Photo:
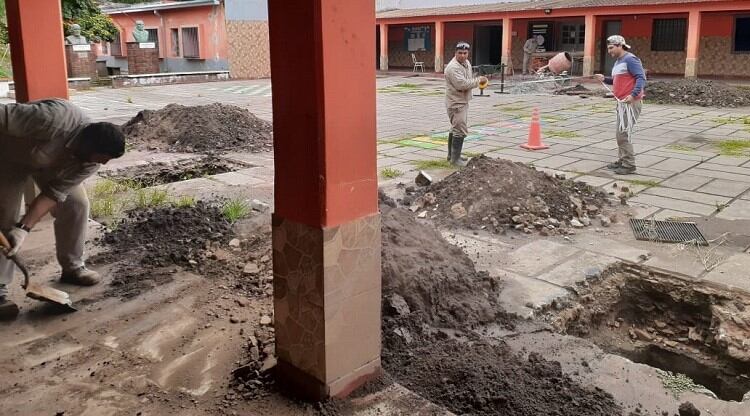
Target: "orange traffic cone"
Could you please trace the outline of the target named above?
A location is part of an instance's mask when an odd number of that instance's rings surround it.
[[[550,147],[542,143],[541,135],[541,131],[539,110],[536,106],[532,112],[532,119],[530,125],[528,138],[528,142],[526,144],[522,144],[521,147],[530,150],[540,150],[549,148]]]

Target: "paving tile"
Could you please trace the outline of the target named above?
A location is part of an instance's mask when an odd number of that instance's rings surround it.
[[[711,170],[742,175],[746,175],[750,177],[750,168],[741,167],[725,165],[706,162],[699,165],[698,167],[702,169]]]
[[[708,205],[659,196],[642,193],[631,199],[632,202],[641,203],[674,210],[702,215],[711,215],[716,209],[716,207],[712,205]]]
[[[576,181],[580,181],[596,187],[602,187],[613,182],[612,178],[587,175],[576,177]]]
[[[661,162],[651,165],[650,168],[664,170],[662,171],[677,172],[681,172],[699,164],[699,161],[691,161],[682,159],[670,158],[664,160]]]
[[[567,165],[574,162],[580,161],[580,159],[573,158],[559,155],[554,155],[556,156],[551,156],[544,159],[539,160],[535,162],[535,165],[551,168],[559,168],[562,166]]]
[[[645,153],[651,155],[669,158],[674,158],[688,160],[692,160],[702,162],[707,160],[715,156],[714,154],[706,155],[699,155],[694,152],[690,152],[670,151],[664,148],[659,148]]]
[[[750,158],[745,157],[741,157],[725,156],[721,155],[710,159],[709,163],[736,166],[750,167],[746,164],[750,164]]]
[[[645,262],[645,265],[658,269],[678,273],[695,278],[698,278],[705,273],[704,265],[698,260],[697,256],[689,254],[681,255],[676,250],[673,255],[666,255],[666,254],[654,256]]]
[[[750,270],[750,254],[746,253],[740,253],[729,257],[715,268],[706,274],[703,278],[704,281],[720,284],[730,288],[740,289],[746,292],[750,293],[750,273],[747,272]]]
[[[568,244],[562,244],[547,240],[537,240],[520,247],[508,254],[502,267],[507,270],[527,276],[534,276],[543,272],[544,270],[564,261],[570,256],[579,252],[576,248]]]
[[[245,175],[237,172],[228,172],[226,173],[209,176],[208,179],[214,180],[222,183],[226,185],[235,186],[243,185],[244,186],[252,186],[260,184],[265,182],[264,180]]]
[[[502,149],[487,153],[487,155],[493,155],[497,154],[499,158],[502,155],[511,155],[521,157],[527,159],[534,159],[534,160],[551,157],[547,154],[524,150],[520,147],[515,147]]]
[[[658,186],[645,190],[643,194],[648,194],[694,202],[709,205],[723,204],[729,202],[732,198],[716,195],[712,195],[695,191],[689,191]]]
[[[698,166],[687,171],[687,173],[694,175],[707,177],[719,179],[724,179],[732,181],[737,181],[750,183],[750,176],[746,175],[725,172],[713,170],[702,169]]]
[[[613,257],[596,253],[588,252],[584,252],[544,273],[536,278],[562,287],[573,287],[579,282],[585,280],[585,273],[588,268],[596,268],[603,270],[610,265],[617,263],[617,259]]]
[[[652,216],[653,219],[660,220],[672,220],[679,219],[681,220],[694,218],[698,218],[695,214],[667,209],[663,209]]]
[[[662,182],[660,185],[672,188],[682,189],[689,190],[695,190],[708,183],[716,179],[707,177],[685,174],[680,174],[680,175],[670,178]]]
[[[560,169],[568,171],[583,172],[591,172],[599,169],[605,166],[605,163],[600,161],[594,160],[579,160],[579,161],[559,167]]]
[[[524,318],[531,318],[534,314],[534,309],[549,305],[555,299],[568,295],[568,291],[560,287],[544,281],[506,272],[504,274],[500,273],[492,273],[493,275],[498,274],[503,278],[503,289],[498,299],[501,307],[508,312],[517,314]]]
[[[750,183],[725,180],[720,179],[716,179],[696,190],[701,192],[729,197],[735,197],[747,191],[750,187]]]
[[[623,260],[630,262],[637,263],[641,261],[643,256],[649,256],[649,251],[639,248],[633,247],[627,244],[598,235],[585,233],[577,236],[573,238],[573,245],[579,249]],[[639,244],[636,240],[632,240],[634,244]],[[624,232],[630,233],[629,229]]]
[[[741,199],[739,200],[733,201],[730,205],[717,214],[716,217],[720,218],[733,220],[734,219],[750,219],[750,201]]]
[[[645,176],[662,179],[665,179],[675,175],[677,172],[663,170],[644,167],[637,167],[637,174],[640,175]],[[638,159],[636,156],[636,165],[638,165]]]

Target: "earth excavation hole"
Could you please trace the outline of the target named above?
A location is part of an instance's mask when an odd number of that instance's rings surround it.
[[[254,166],[235,162],[212,156],[207,156],[196,159],[188,159],[173,163],[160,163],[130,167],[111,172],[99,173],[104,177],[113,181],[126,183],[132,188],[142,188],[177,182],[245,169]]]
[[[556,303],[559,311],[551,312],[552,322],[562,332],[591,340],[606,351],[671,373],[685,375],[723,400],[742,401],[744,395],[750,392],[750,346],[747,342],[750,337],[750,297],[744,294],[710,286],[704,283],[687,281],[671,275],[635,266],[621,265],[608,270],[597,280],[575,290],[579,293],[574,298]],[[663,379],[666,388],[670,388],[669,383]]]

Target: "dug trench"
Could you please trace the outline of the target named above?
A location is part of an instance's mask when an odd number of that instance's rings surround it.
[[[722,400],[742,402],[750,391],[750,347],[746,344],[750,336],[750,296],[739,291],[731,291],[637,266],[621,265],[607,271],[597,282],[577,288],[579,294],[557,304],[564,305],[560,311],[549,311],[548,318],[559,331],[590,340],[606,351],[663,370],[665,386],[679,389],[690,388],[701,390]],[[687,375],[695,384],[691,386],[670,385],[669,378],[676,374]]]
[[[190,158],[171,163],[154,163],[146,165],[138,165],[113,171],[101,172],[99,175],[105,178],[130,185],[137,188],[149,187],[230,172],[253,167],[252,165],[231,161],[214,156],[206,156],[198,158]]]

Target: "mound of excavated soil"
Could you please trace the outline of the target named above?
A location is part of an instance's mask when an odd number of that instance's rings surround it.
[[[529,233],[535,230],[544,235],[560,233],[565,234],[570,226],[577,228],[590,225],[592,220],[597,219],[605,226],[609,223],[603,208],[609,204],[606,193],[583,183],[560,179],[523,164],[506,160],[479,156],[471,160],[468,166],[433,184],[421,191],[422,195],[415,200],[409,198],[405,202],[413,206],[414,210],[444,225],[486,230],[499,233],[511,228]]]
[[[679,79],[681,80],[658,81],[647,82],[646,91],[646,101],[664,104],[679,104],[695,106],[733,107],[750,106],[750,89],[736,87],[720,81],[692,79]]]
[[[251,296],[270,294],[272,277],[270,231],[266,230],[246,238],[237,238],[231,225],[226,221],[217,205],[199,201],[192,207],[165,207],[153,209],[133,209],[114,230],[106,232],[99,243],[105,246],[107,250],[91,259],[92,264],[114,264],[112,271],[114,277],[107,295],[125,298],[131,298],[156,285],[171,281],[175,273],[184,270],[209,278],[219,275],[236,279],[235,288]]]
[[[495,321],[501,311],[496,302],[500,290],[498,281],[492,278],[485,272],[477,272],[473,263],[461,249],[448,243],[434,227],[418,223],[409,211],[392,207],[396,204],[381,194],[382,254],[383,313],[387,316],[415,316],[432,326],[468,329],[481,324]]]
[[[177,104],[170,104],[159,110],[143,110],[122,126],[128,142],[145,148],[180,152],[188,152],[209,153],[236,150],[259,152],[272,150],[272,128],[271,124],[255,116],[247,110],[236,106],[214,103],[209,105],[193,106],[185,106]]]

